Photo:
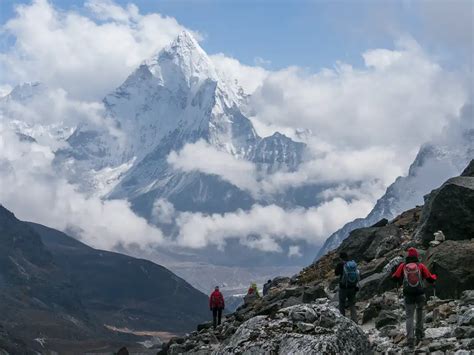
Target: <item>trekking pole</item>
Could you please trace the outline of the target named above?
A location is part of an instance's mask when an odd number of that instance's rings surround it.
[[[397,288],[397,294],[399,301],[399,307],[401,310],[401,311],[398,318],[399,322],[399,327],[402,327],[403,312],[405,311],[404,308],[404,304],[402,300],[402,288],[400,284]]]

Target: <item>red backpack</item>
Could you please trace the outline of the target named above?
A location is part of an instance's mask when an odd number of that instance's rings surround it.
[[[224,308],[223,299],[223,298],[220,292],[218,292],[214,291],[211,296],[211,307],[214,308]]]
[[[404,291],[409,294],[419,294],[423,293],[424,285],[422,276],[420,268],[418,263],[413,262],[411,263],[405,264],[404,269],[404,280],[403,278]]]

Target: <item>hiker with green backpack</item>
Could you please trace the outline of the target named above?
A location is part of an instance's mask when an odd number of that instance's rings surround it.
[[[350,310],[350,318],[357,323],[357,316],[355,303],[356,299],[356,294],[359,289],[358,284],[360,280],[360,274],[356,262],[353,260],[349,260],[347,253],[341,251],[340,256],[341,261],[337,265],[335,269],[335,274],[340,277],[339,286],[339,309],[341,314],[345,316],[345,309],[347,305]]]
[[[403,283],[403,292],[405,301],[406,315],[407,347],[413,348],[415,344],[415,334],[417,343],[424,338],[423,322],[424,324],[423,308],[426,301],[424,283],[424,279],[433,284],[437,278],[436,274],[431,274],[427,267],[419,261],[418,251],[412,247],[408,249],[406,260],[401,263],[391,277],[395,280]],[[416,331],[414,326],[415,310],[416,312]]]

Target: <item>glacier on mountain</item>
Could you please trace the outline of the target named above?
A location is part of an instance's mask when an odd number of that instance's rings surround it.
[[[144,61],[125,81],[122,85],[104,99],[107,118],[114,122],[118,134],[105,130],[99,131],[82,124],[67,141],[71,148],[58,152],[58,164],[75,173],[69,175],[73,180],[78,171],[97,171],[96,176],[107,175],[102,172],[107,167],[129,167],[120,171],[120,180],[107,194],[107,198],[128,198],[139,214],[149,217],[151,205],[157,197],[165,197],[177,205],[177,209],[207,212],[221,212],[250,207],[254,201],[252,197],[221,179],[196,172],[187,174],[174,171],[166,161],[169,153],[182,149],[185,144],[203,140],[216,149],[256,164],[259,170],[268,173],[279,171],[294,171],[302,161],[306,146],[279,133],[263,138],[258,135],[249,119],[245,117],[240,108],[245,96],[241,88],[234,82],[221,79],[212,61],[188,32],[183,31],[174,42],[149,59]],[[84,174],[78,182],[84,186]],[[100,183],[89,184],[94,188]]]

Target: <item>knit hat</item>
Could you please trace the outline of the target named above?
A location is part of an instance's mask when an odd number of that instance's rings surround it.
[[[408,257],[417,257],[417,259],[419,255],[417,249],[412,247],[408,249]]]

